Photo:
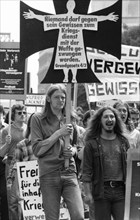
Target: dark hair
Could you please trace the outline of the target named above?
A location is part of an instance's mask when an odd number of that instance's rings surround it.
[[[7,112],[5,116],[5,123],[9,124],[9,112]]]
[[[0,106],[0,114],[1,112],[4,116],[5,115],[5,111],[3,106],[1,104]]]
[[[71,113],[71,119],[76,119],[77,121],[78,115],[77,117],[77,112],[74,110],[72,110]]]
[[[86,126],[86,123],[89,118],[91,118],[91,116],[93,116],[95,112],[94,110],[89,110],[86,112],[85,113],[83,116],[83,125]]]
[[[27,122],[27,126],[25,134],[25,138],[28,138],[31,132],[31,122],[32,116],[36,113],[32,113],[29,117]]]
[[[82,107],[81,106],[77,106],[76,109],[77,113],[79,111],[81,111],[82,115],[84,111]]]
[[[101,134],[102,125],[101,124],[101,119],[104,112],[104,111],[109,110],[111,110],[114,114],[116,119],[116,123],[114,127],[114,131],[117,135],[121,135],[122,137],[123,131],[123,124],[118,114],[117,110],[110,106],[105,106],[97,110],[91,119],[89,123],[89,125],[86,132],[85,139],[86,140],[96,138]]]
[[[11,115],[11,120],[14,121],[15,120],[15,116],[16,110],[22,110],[26,107],[25,106],[20,104],[16,104],[12,106]]]
[[[131,114],[140,115],[140,113],[138,109],[137,108],[134,108],[130,109],[130,112]]]
[[[42,115],[45,116],[47,115],[48,108],[50,108],[50,102],[48,102],[48,96],[50,98],[53,94],[55,91],[60,90],[65,94],[66,97],[66,89],[65,85],[61,84],[54,84],[50,86],[47,91],[46,96],[45,103],[44,107],[42,111]],[[65,105],[64,108],[62,111],[63,113],[65,110]]]

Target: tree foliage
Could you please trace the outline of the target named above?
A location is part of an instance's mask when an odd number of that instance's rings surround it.
[[[133,46],[137,46],[140,47],[140,26],[129,27],[126,25],[124,25],[124,32],[122,34],[122,44]]]

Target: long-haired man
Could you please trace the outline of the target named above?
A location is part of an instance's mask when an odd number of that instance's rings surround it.
[[[109,106],[98,109],[91,119],[88,127],[86,132],[84,154],[83,158],[82,177],[84,183],[84,187],[87,201],[89,201],[90,204],[94,198],[95,210],[95,220],[110,220],[112,215],[114,220],[124,220],[124,211],[125,191],[126,169],[126,158],[127,150],[129,146],[128,140],[123,136],[123,129],[122,122],[118,115],[117,111],[113,108]]]
[[[38,158],[40,178],[40,185],[42,194],[43,202],[43,207],[45,212],[46,220],[58,220],[59,218],[60,204],[61,196],[63,197],[65,202],[67,205],[70,214],[71,220],[83,220],[84,218],[83,204],[79,187],[76,174],[76,167],[75,162],[73,157],[76,151],[75,147],[67,146],[67,150],[65,147],[65,141],[64,137],[72,135],[73,129],[71,124],[65,124],[65,117],[66,95],[66,87],[62,84],[54,84],[49,87],[47,92],[45,105],[43,110],[41,113],[37,113],[32,116],[31,129],[31,138],[33,149],[34,155]],[[64,164],[65,158],[69,159],[69,169],[66,170]]]

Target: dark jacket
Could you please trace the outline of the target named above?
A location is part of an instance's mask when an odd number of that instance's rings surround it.
[[[99,199],[104,197],[104,181],[103,162],[103,150],[98,137],[94,139],[86,141],[84,151],[83,161],[82,172],[82,181],[92,183],[92,190],[93,198],[95,199]],[[124,183],[126,179],[126,163],[127,151],[129,147],[129,145],[128,141],[125,137],[121,136],[117,137],[120,139],[121,143],[121,153],[123,172],[123,179]]]

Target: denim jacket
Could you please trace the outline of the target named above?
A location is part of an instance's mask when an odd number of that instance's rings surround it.
[[[82,181],[92,183],[92,194],[94,199],[99,199],[104,197],[104,181],[103,162],[103,151],[99,138],[97,137],[98,138],[94,138],[91,140],[86,141],[85,145],[83,158],[82,175]],[[126,163],[127,151],[129,147],[129,145],[128,141],[125,137],[121,136],[117,137],[120,139],[121,143],[121,155],[123,171],[123,179],[124,183],[126,179]]]

